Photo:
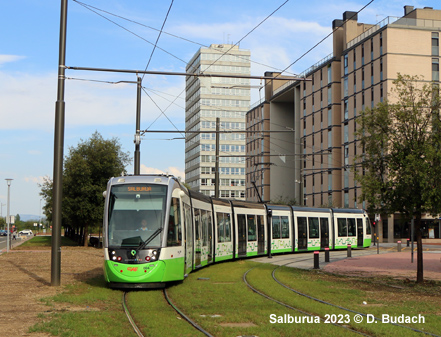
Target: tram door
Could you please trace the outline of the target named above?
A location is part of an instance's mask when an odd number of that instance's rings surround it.
[[[197,209],[194,209],[195,234],[195,267],[200,266],[201,264],[202,241],[202,237],[203,231],[202,232],[201,214],[201,210]]]
[[[257,219],[258,235],[258,254],[264,253],[265,249],[265,239],[264,234],[265,236],[264,229],[264,219],[262,215],[256,215]]]
[[[363,233],[363,219],[357,219],[357,247],[363,247],[364,240]]]
[[[307,218],[305,217],[297,217],[298,229],[298,250],[306,250],[307,248]]]
[[[187,274],[192,270],[193,260],[193,233],[191,217],[191,209],[189,205],[188,204],[184,204],[184,210],[185,232],[185,248],[186,252],[185,263],[185,273]]]
[[[206,259],[208,263],[212,262],[212,231],[211,212],[209,211],[201,210],[202,214],[202,239],[203,237],[202,243],[203,259]]]
[[[329,222],[328,218],[320,218],[320,222],[321,238],[321,249],[328,248],[329,248]]]
[[[246,256],[247,239],[247,235],[246,230],[247,230],[246,221],[246,216],[243,214],[238,214],[237,217],[238,223],[237,221],[238,229],[238,255],[241,256]]]

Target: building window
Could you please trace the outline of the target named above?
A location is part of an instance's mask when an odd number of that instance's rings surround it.
[[[347,120],[348,118],[348,101],[346,98],[344,101],[344,120]]]
[[[372,37],[370,43],[371,41],[371,61],[372,61],[374,57],[373,56],[373,52],[374,46],[373,39]]]
[[[383,60],[381,57],[380,62],[380,79],[382,82],[383,78]]]
[[[347,97],[348,95],[348,76],[345,76],[344,79],[344,97]]]
[[[374,83],[374,66],[372,62],[371,64],[371,85],[375,84]]]
[[[353,79],[353,85],[354,87],[353,90],[355,94],[357,90],[356,89],[356,73],[354,70]]]
[[[332,92],[331,85],[329,85],[328,88],[328,104],[329,106],[332,102]]]
[[[439,33],[437,32],[432,32],[432,55],[435,56],[439,56]]]
[[[347,75],[348,73],[348,54],[344,55],[344,75]]]
[[[439,59],[435,58],[433,58],[432,61],[432,81],[440,82],[439,81]]]
[[[353,60],[353,68],[355,72],[356,69],[356,50],[354,47]]]
[[[328,64],[327,69],[328,80],[328,84],[330,84],[332,81],[332,71],[331,64]]]
[[[361,64],[363,67],[364,63],[364,44],[362,44],[361,47],[361,58],[362,56]]]
[[[380,86],[380,101],[383,102],[383,83],[381,83]]]
[[[362,90],[365,88],[364,83],[365,77],[364,66],[362,69]]]
[[[354,117],[358,116],[357,115],[357,105],[356,96],[354,95],[353,103],[354,105]]]
[[[383,53],[383,45],[382,32],[380,32],[380,37],[379,35],[380,42],[379,40],[380,50],[380,55],[384,54]]]

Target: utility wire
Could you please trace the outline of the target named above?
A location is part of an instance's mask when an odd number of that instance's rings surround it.
[[[104,16],[97,13],[96,10],[118,18],[129,22],[152,30],[159,31],[159,29],[152,27],[130,19],[124,17],[104,10],[85,3],[77,0],[72,0],[75,2],[89,10],[113,23],[118,26],[122,28],[122,26],[109,19]],[[162,31],[162,33],[181,40],[206,48],[210,48],[210,46],[176,35],[168,32]],[[281,71],[280,69],[256,61],[248,60],[252,63],[266,67],[277,71]],[[129,30],[125,28],[125,30],[138,37],[151,44],[153,44],[136,34]],[[285,70],[286,73],[293,75],[297,75],[297,74],[289,72]],[[249,60],[239,55],[234,55],[240,58]],[[176,56],[173,57],[177,58],[182,61],[182,60]],[[228,53],[227,53],[227,55],[233,55]],[[164,51],[163,49],[159,48],[160,49]],[[183,62],[188,63],[184,61],[183,61]]]
[[[205,69],[205,71],[208,69],[218,61],[225,55],[229,52],[243,40],[259,27],[261,25],[275,13],[286,4],[290,0],[286,0],[286,1],[270,14],[256,26],[244,36],[230,48],[225,52],[217,59]]]
[[[327,35],[321,40],[303,54],[293,62],[285,68],[282,72],[283,73],[284,72],[299,61],[301,59],[309,53],[319,45],[324,42],[327,38],[333,35],[334,33],[339,27],[337,27],[334,29]],[[375,0],[371,0],[357,12],[352,15],[352,16],[348,18],[344,21],[343,25],[347,23],[346,22],[350,20],[357,15],[372,3]],[[281,75],[279,75],[274,76],[277,77]]]
[[[174,0],[171,1],[171,2],[165,18],[155,43],[154,47],[152,51],[149,59],[145,69],[146,72],[151,61],[153,55],[157,46],[157,44],[161,35],[166,22],[169,14],[174,2]],[[143,74],[142,79],[143,80],[145,76],[145,74]],[[150,96],[149,97],[152,99]]]
[[[72,0],[75,2],[89,10],[93,12],[99,16],[110,22],[124,30],[133,35],[154,46],[156,45],[139,35],[131,31],[123,26],[112,20],[92,9],[93,7],[83,3],[76,0]],[[169,55],[177,59],[185,64],[187,64],[187,62],[175,55],[158,46],[154,47],[158,49],[159,49]]]
[[[174,127],[178,132],[179,130],[176,126],[165,113],[156,103],[151,97],[148,93],[143,87],[142,89],[144,92],[152,101],[161,112]],[[152,124],[158,119],[161,115],[159,115]],[[181,136],[185,136],[181,133],[180,132]],[[171,104],[174,103],[173,101]]]

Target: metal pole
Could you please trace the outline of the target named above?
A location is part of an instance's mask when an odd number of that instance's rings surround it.
[[[135,142],[134,163],[134,174],[139,176],[140,172],[140,142],[141,144],[140,135],[140,131],[141,109],[141,96],[142,80],[138,75],[137,80],[137,94],[136,115],[136,125]]]
[[[216,149],[215,156],[215,197],[219,199],[219,148],[220,144],[219,140],[220,122],[220,118],[216,117],[216,136],[215,145]]]
[[[411,263],[415,262],[414,261],[414,220],[412,217],[411,224]]]
[[[64,137],[65,115],[65,105],[64,98],[66,43],[67,21],[67,0],[61,0],[60,22],[59,53],[58,84],[55,117],[54,148],[54,156],[53,199],[53,224],[52,239],[51,262],[51,286],[60,286],[61,270],[61,234],[62,212],[62,195],[63,173]]]
[[[314,251],[314,269],[320,269],[319,264],[319,253],[318,251]]]
[[[7,182],[8,187],[7,202],[7,252],[9,252],[10,248],[10,240],[11,236],[10,231],[10,187],[12,179],[5,179]]]

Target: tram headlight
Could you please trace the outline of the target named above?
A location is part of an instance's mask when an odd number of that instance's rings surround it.
[[[120,256],[119,257],[118,255],[117,260],[119,263],[122,259],[122,257]]]
[[[146,256],[145,259],[148,263],[151,259],[151,257],[150,256]]]

